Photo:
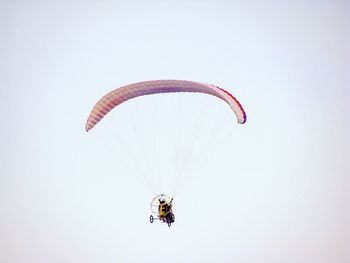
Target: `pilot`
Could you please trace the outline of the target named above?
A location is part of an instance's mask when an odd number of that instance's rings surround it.
[[[169,204],[164,200],[159,199],[159,203],[158,210],[160,219],[163,219],[166,215],[169,210]]]

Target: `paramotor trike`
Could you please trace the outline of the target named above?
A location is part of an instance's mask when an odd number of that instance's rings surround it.
[[[172,206],[173,198],[172,198],[167,195],[163,194],[160,194],[155,197],[152,200],[150,208],[151,208],[150,222],[153,223],[155,219],[156,220],[160,220],[161,222],[166,223],[170,227],[172,223],[176,222],[175,221],[175,217],[172,210]]]

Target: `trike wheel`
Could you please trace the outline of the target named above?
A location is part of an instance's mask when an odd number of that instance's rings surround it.
[[[153,215],[150,215],[150,223],[153,223],[154,221]]]

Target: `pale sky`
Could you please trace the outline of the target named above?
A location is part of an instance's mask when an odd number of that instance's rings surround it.
[[[350,1],[67,1],[18,1],[0,0],[0,89],[2,120],[0,132],[0,263],[93,262],[179,262],[310,263],[345,263],[350,261],[350,163],[349,117],[350,107]],[[135,82],[155,79],[182,79],[215,84],[233,93],[245,108],[248,118],[245,125],[234,124],[234,131],[176,196],[174,210],[177,220],[171,228],[159,223],[149,224],[149,204],[153,195],[101,142],[95,134],[84,132],[85,122],[94,103],[106,93],[120,86]],[[130,103],[117,113],[124,117],[131,113],[137,123],[141,105]],[[146,151],[153,142],[139,139],[136,155],[156,160]],[[162,176],[158,176],[160,181],[169,176],[163,172],[172,165],[162,161]],[[183,112],[199,109],[198,104],[184,106]],[[230,114],[227,104],[213,112]],[[166,130],[175,131],[170,121],[160,126]],[[125,141],[134,142],[134,133],[127,134]],[[167,106],[161,103],[153,111],[160,111]],[[159,140],[164,142],[168,138],[162,134]]]

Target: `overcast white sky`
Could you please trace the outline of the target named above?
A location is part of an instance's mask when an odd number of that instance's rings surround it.
[[[2,120],[0,134],[0,263],[89,262],[226,262],[345,263],[350,261],[350,163],[349,119],[350,105],[350,2],[346,1],[61,1],[12,1],[0,0],[0,90]],[[176,223],[170,228],[162,224],[150,224],[148,220],[151,194],[139,181],[113,160],[97,138],[83,129],[92,105],[104,94],[121,85],[151,79],[182,79],[216,84],[230,91],[241,101],[248,115],[247,124],[238,127],[220,151],[207,162],[199,175],[192,178],[177,197],[175,204]]]

